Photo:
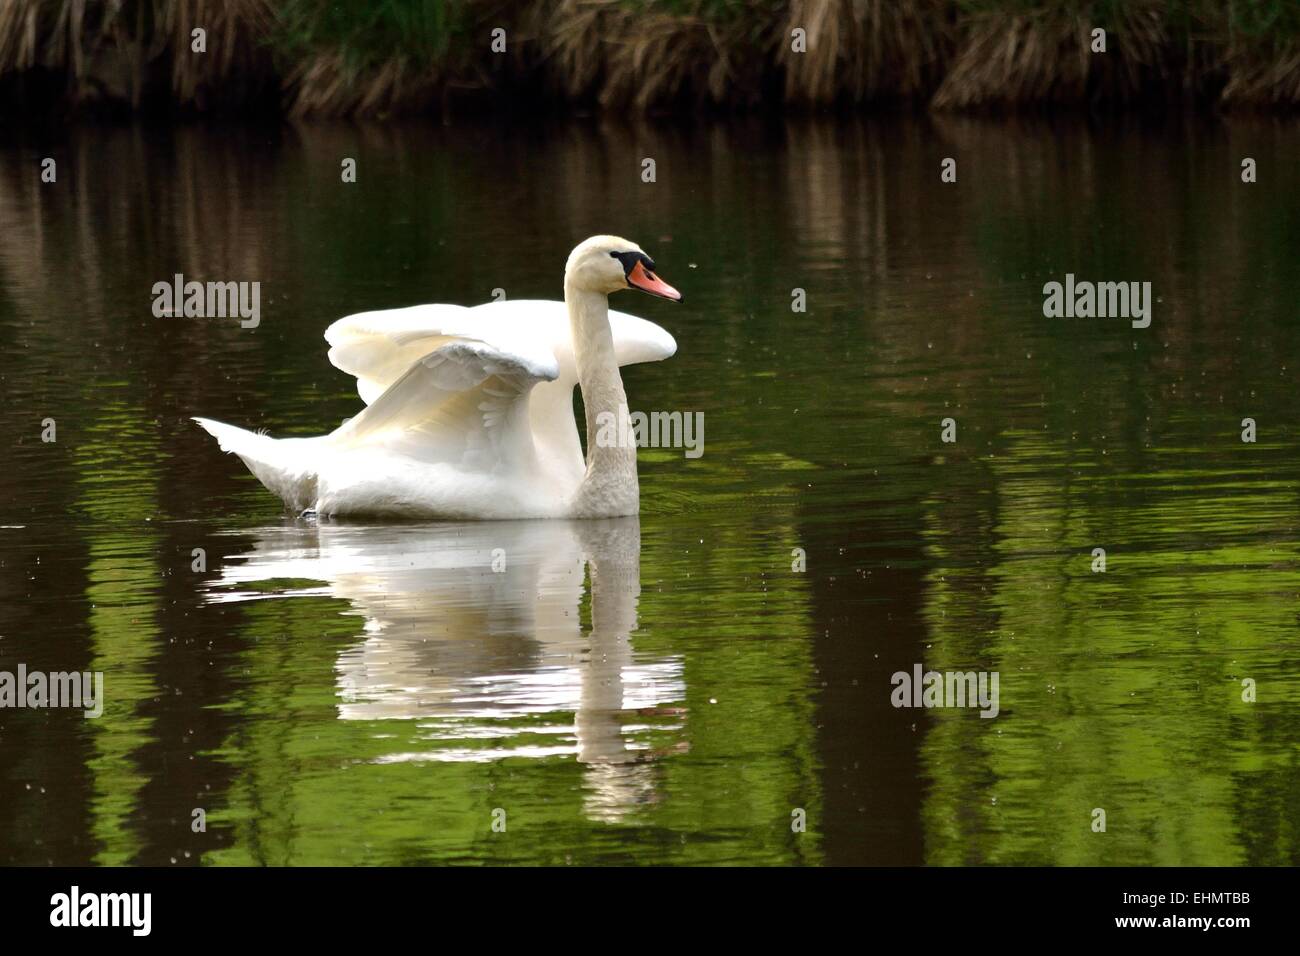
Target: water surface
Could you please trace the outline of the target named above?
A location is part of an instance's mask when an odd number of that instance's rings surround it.
[[[0,669],[103,670],[108,701],[99,721],[72,711],[0,710],[0,863],[25,864],[749,863],[754,864],[1293,864],[1300,860],[1300,699],[1297,367],[1300,363],[1300,127],[1293,123],[1030,125],[976,121],[739,123],[681,128],[586,121],[534,127],[74,128],[55,141],[9,131],[0,145]],[[421,303],[560,296],[563,261],[574,242],[599,231],[635,238],[687,298],[682,306],[622,293],[613,304],[666,325],[680,344],[674,359],[625,372],[633,408],[705,413],[704,456],[657,448],[641,453],[642,516],[617,522],[369,525],[298,521],[187,418],[196,413],[281,435],[321,434],[360,408],[349,378],[327,364],[322,330],[348,312]],[[1065,276],[1152,282],[1157,301],[1149,330],[1118,319],[1044,319],[1042,285]],[[914,666],[1000,673],[1000,714],[892,708],[890,675]],[[153,317],[151,287],[174,276],[261,282],[262,322]],[[940,160],[958,158],[958,183],[940,183]],[[358,159],[358,183],[340,183],[342,157]],[[40,183],[43,156],[58,159],[58,183]],[[1259,183],[1240,182],[1242,157],[1257,159]],[[656,159],[657,182],[641,182],[641,158]],[[1257,420],[1258,441],[1240,440],[1244,417]]]

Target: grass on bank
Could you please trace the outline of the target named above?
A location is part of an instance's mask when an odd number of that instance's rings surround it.
[[[541,98],[641,111],[669,105],[728,109],[785,103],[815,105],[897,100],[957,110],[1068,104],[1116,105],[1173,100],[1238,107],[1289,108],[1300,105],[1300,0],[377,0],[365,3],[300,0],[6,0],[0,4],[0,94],[25,96],[24,80],[37,75],[68,103],[115,102],[136,110],[158,106],[196,110],[270,102],[287,113],[321,115],[374,115],[435,109],[452,98],[475,92],[532,101]],[[1091,30],[1107,30],[1106,54],[1089,51]],[[207,30],[207,52],[192,52],[192,30]],[[505,30],[505,53],[490,50],[496,28]],[[805,30],[806,51],[793,50],[794,30]]]

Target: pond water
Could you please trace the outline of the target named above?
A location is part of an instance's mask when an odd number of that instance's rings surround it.
[[[751,121],[667,127],[585,119],[551,125],[70,128],[50,139],[11,130],[0,139],[0,670],[103,671],[106,701],[98,720],[69,709],[0,709],[0,862],[11,864],[725,863],[729,864],[1294,864],[1300,861],[1300,492],[1300,165],[1300,126],[1292,122]],[[351,378],[329,366],[322,330],[345,313],[417,303],[560,297],[563,261],[575,241],[605,231],[637,240],[686,299],[680,306],[627,292],[612,304],[665,325],[680,346],[673,359],[624,370],[632,408],[704,413],[704,453],[643,449],[641,517],[599,522],[362,524],[295,519],[188,417],[196,413],[280,436],[321,434],[361,408]],[[174,276],[261,282],[261,322],[153,316],[152,286]],[[1043,286],[1071,274],[1082,280],[1152,282],[1151,327],[1116,318],[1045,318]],[[895,708],[892,674],[933,669],[998,673],[997,718],[970,708]],[[957,183],[940,182],[943,158],[957,158]],[[357,183],[341,183],[342,158],[357,159]],[[42,158],[56,159],[57,182],[41,182]],[[1257,161],[1258,182],[1241,182],[1244,157]]]

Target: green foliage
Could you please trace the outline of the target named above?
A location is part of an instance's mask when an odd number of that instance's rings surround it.
[[[347,64],[358,72],[378,66],[393,58],[419,63],[434,63],[453,58],[453,52],[468,43],[481,5],[445,0],[383,0],[373,3],[340,3],[329,0],[285,0],[277,9],[277,24],[273,42],[282,58],[289,62],[320,51],[342,51]]]

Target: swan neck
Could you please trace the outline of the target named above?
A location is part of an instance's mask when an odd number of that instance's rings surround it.
[[[585,409],[587,444],[587,469],[574,506],[579,513],[600,516],[635,514],[639,509],[639,494],[636,469],[636,452],[625,393],[617,361],[609,319],[607,294],[574,287],[566,281],[565,296],[569,311],[577,372]]]

